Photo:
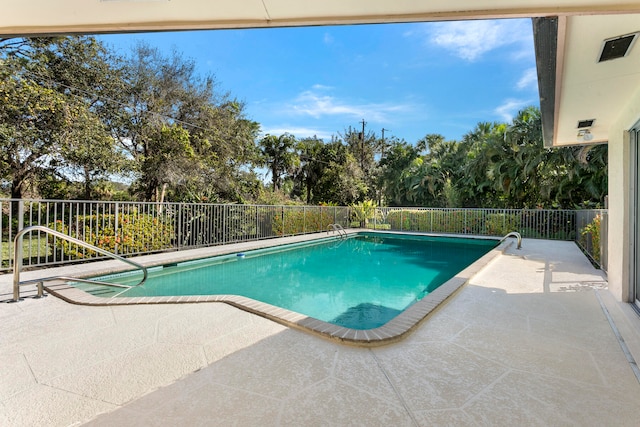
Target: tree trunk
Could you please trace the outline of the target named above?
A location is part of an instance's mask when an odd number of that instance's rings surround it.
[[[15,175],[12,181],[11,192],[11,198],[16,199],[21,199],[23,195],[23,190],[24,178],[19,175]]]
[[[84,180],[85,178],[84,187],[84,196],[85,200],[91,200],[91,181],[90,172],[86,167],[84,170]]]

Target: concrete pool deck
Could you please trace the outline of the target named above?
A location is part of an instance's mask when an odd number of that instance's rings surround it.
[[[525,239],[521,251],[512,246],[485,267],[412,333],[400,342],[377,348],[350,347],[299,331],[222,303],[145,305],[93,307],[69,304],[53,296],[0,305],[0,426],[60,426],[85,424],[95,426],[184,425],[288,426],[293,425],[639,425],[640,386],[628,357],[640,358],[640,320],[629,305],[616,302],[606,289],[606,280],[572,243]],[[10,299],[11,275],[0,276],[0,299]],[[607,313],[629,350],[626,356],[608,319]],[[84,267],[64,267],[68,275]]]

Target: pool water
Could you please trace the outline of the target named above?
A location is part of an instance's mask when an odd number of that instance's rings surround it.
[[[149,279],[143,286],[126,291],[122,296],[212,295],[221,294],[240,295],[300,313],[321,320],[352,329],[371,329],[381,326],[475,261],[498,244],[498,240],[430,237],[372,233],[360,233],[354,237],[342,240],[324,239],[320,242],[281,247],[219,257],[150,270]],[[99,279],[133,284],[139,280],[139,274],[106,276]],[[99,295],[110,296],[111,291],[101,287]]]

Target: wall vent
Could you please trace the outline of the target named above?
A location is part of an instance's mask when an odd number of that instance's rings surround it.
[[[604,40],[601,50],[598,62],[602,62],[627,56],[631,48],[635,42],[639,33],[635,33],[629,34],[609,39]]]
[[[590,119],[586,120],[582,120],[578,121],[578,123],[577,128],[579,129],[592,127],[594,122],[595,122],[595,119]]]

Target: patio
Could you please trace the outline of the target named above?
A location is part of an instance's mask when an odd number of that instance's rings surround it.
[[[16,426],[43,425],[263,425],[637,425],[640,386],[629,359],[640,357],[640,319],[628,305],[616,302],[605,288],[607,284],[600,270],[595,270],[573,242],[524,239],[522,251],[514,245],[487,266],[405,340],[398,343],[372,349],[349,347],[300,332],[221,303],[92,307],[72,305],[50,296],[43,300],[27,299],[19,304],[0,304],[0,424]],[[11,298],[10,275],[0,277],[0,300]],[[608,312],[630,352],[625,354],[607,316]]]

